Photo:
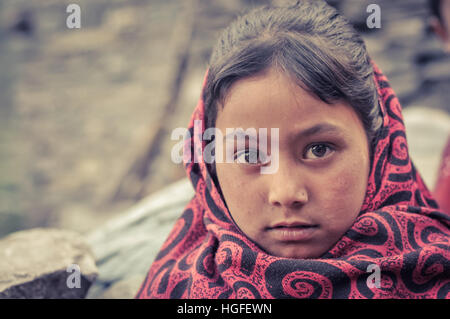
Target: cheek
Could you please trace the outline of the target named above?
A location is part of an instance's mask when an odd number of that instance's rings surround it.
[[[223,195],[231,216],[235,223],[241,231],[254,241],[258,242],[258,237],[259,223],[254,221],[261,221],[262,203],[262,197],[259,187],[261,185],[256,182],[250,183],[248,179],[239,170],[231,168],[231,165],[221,164],[223,166],[217,165],[217,173],[219,182]]]
[[[226,203],[234,219],[240,219],[238,215],[240,214],[246,216],[250,214],[246,213],[244,214],[241,212],[252,212],[257,211],[254,206],[255,204],[259,202],[258,191],[255,187],[255,183],[250,183],[248,179],[237,169],[233,168],[233,166],[229,164],[224,163],[222,164],[217,164],[217,170],[216,168],[219,183]]]
[[[340,220],[343,222],[346,218],[351,219],[355,218],[358,213],[362,205],[366,191],[368,174],[368,163],[365,161],[356,162],[347,160],[343,160],[340,164],[335,166],[333,170],[321,177],[321,183],[315,187],[316,195],[315,197],[323,210],[328,214],[327,218],[338,221]]]
[[[239,192],[236,190],[243,189],[240,187],[245,187],[245,179],[231,164],[225,163],[216,164],[216,171],[219,183],[222,191],[227,193],[234,197],[239,195]]]

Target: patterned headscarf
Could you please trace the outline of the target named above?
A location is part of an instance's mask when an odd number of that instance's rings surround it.
[[[185,143],[192,153],[196,152],[200,161],[187,163],[185,168],[195,190],[195,196],[188,204],[156,257],[136,297],[141,298],[450,298],[450,216],[439,211],[435,202],[409,157],[404,125],[399,101],[381,71],[374,64],[374,76],[378,91],[383,124],[377,133],[366,196],[358,216],[351,227],[333,247],[320,258],[312,259],[291,259],[269,255],[243,234],[234,222],[201,156],[205,144],[202,140],[203,128],[201,132],[194,132],[194,120],[204,121],[204,102],[200,100],[192,116],[189,127],[192,138]],[[373,285],[370,277],[375,271],[372,264],[380,271],[380,285]]]

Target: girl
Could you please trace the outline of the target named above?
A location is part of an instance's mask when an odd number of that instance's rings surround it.
[[[186,170],[196,192],[161,249],[137,295],[140,298],[448,298],[450,287],[449,217],[440,211],[409,158],[400,105],[386,78],[369,58],[362,40],[345,19],[322,1],[300,1],[294,6],[257,9],[238,19],[225,30],[215,47],[204,83],[202,97],[193,114],[190,125],[191,131],[195,121],[204,121],[203,130],[215,127],[223,132],[228,128],[279,128],[277,170],[272,174],[260,174],[260,168],[268,163],[248,159],[270,154],[272,149],[251,148],[247,142],[244,149],[233,148],[235,162],[208,164],[204,161],[186,161]],[[203,154],[202,134],[194,134],[187,145],[198,146],[191,153]]]

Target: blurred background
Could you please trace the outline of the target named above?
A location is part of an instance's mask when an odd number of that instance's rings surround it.
[[[200,93],[201,85],[211,50],[219,31],[242,12],[259,5],[283,1],[219,0],[0,0],[0,237],[18,230],[41,226],[66,228],[85,233],[104,223],[143,198],[186,176],[182,166],[171,162],[170,151],[177,141],[170,141],[170,133],[174,128],[187,126]],[[415,134],[415,152],[413,156],[429,187],[434,186],[441,149],[447,137],[439,138],[439,127],[449,128],[444,115],[450,113],[450,59],[443,52],[441,44],[428,27],[429,12],[426,0],[329,0],[350,20],[365,39],[370,54],[390,80],[405,110],[424,107],[411,113],[411,118],[418,123],[409,135]],[[376,2],[381,8],[381,29],[367,29],[367,5]],[[81,29],[68,29],[66,8],[73,2],[81,7]],[[424,118],[432,118],[431,125],[420,125]]]

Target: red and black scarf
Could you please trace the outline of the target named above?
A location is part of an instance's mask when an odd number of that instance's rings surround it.
[[[192,152],[197,152],[200,163],[186,163],[186,170],[196,192],[194,197],[188,204],[155,259],[136,297],[141,298],[450,298],[450,216],[439,211],[435,202],[409,157],[400,103],[385,77],[375,65],[374,73],[379,95],[383,124],[378,133],[366,195],[360,214],[352,226],[330,250],[319,259],[290,259],[268,255],[242,233],[235,224],[203,161],[201,147],[206,147],[201,137],[203,132],[193,135],[194,120],[204,120],[204,102],[200,100],[193,114],[189,126],[192,138],[186,145],[192,146]],[[370,288],[366,281],[372,273],[367,268],[374,264],[379,267],[381,276],[379,288]]]

